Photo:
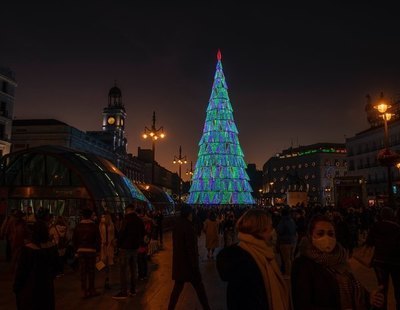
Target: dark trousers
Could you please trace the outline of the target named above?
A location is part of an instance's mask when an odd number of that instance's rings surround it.
[[[162,225],[159,225],[157,229],[158,229],[158,238],[161,245],[163,244],[163,229]]]
[[[400,310],[400,266],[398,266],[387,264],[379,263],[375,263],[374,266],[375,273],[377,278],[378,284],[383,286],[383,293],[385,297],[385,301],[384,305],[381,309],[387,309],[387,296],[389,284],[389,276],[391,276],[393,285],[394,293],[396,301],[396,310]]]
[[[189,282],[192,284],[192,285],[196,292],[203,309],[207,310],[211,309],[210,308],[205,290],[204,285],[201,279],[197,280],[193,280]],[[172,310],[176,308],[175,307],[178,301],[180,295],[183,289],[185,282],[181,281],[175,281],[174,287],[171,294],[169,303],[168,310]]]
[[[137,249],[133,250],[129,249],[119,249],[120,274],[120,278],[121,292],[126,293],[128,292],[128,285],[127,281],[128,271],[128,267],[129,265],[131,291],[134,291],[136,288],[136,284],[137,262]]]
[[[81,287],[82,291],[87,292],[85,291],[94,292],[95,275],[96,253],[92,252],[84,253],[86,252],[82,252],[80,253],[79,254],[79,263],[81,279]]]
[[[138,253],[137,259],[138,267],[138,274],[139,278],[143,278],[147,277],[148,271],[147,253]]]

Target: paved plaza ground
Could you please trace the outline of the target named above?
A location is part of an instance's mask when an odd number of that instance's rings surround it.
[[[151,272],[148,280],[139,281],[138,294],[123,301],[117,301],[111,298],[119,289],[119,278],[118,265],[111,270],[111,290],[104,291],[104,273],[98,272],[96,276],[96,286],[101,295],[90,299],[81,299],[79,273],[67,268],[64,276],[55,280],[56,302],[56,309],[64,310],[69,309],[105,309],[109,310],[136,309],[156,310],[167,309],[169,298],[173,285],[171,278],[172,246],[171,241],[171,233],[166,233],[164,249],[153,255],[149,265]],[[207,293],[210,301],[211,308],[217,310],[226,309],[226,284],[219,279],[215,265],[215,261],[206,260],[205,242],[204,235],[199,240],[199,247],[201,258],[200,266]],[[12,277],[9,265],[2,262],[0,266],[1,277],[0,282],[0,309],[9,310],[16,309],[14,295],[11,290],[12,284]],[[373,271],[364,267],[353,260],[349,260],[358,279],[369,289],[376,287],[376,280]],[[193,288],[187,283],[180,298],[177,309],[188,309],[193,310],[201,308]],[[389,301],[389,309],[395,309],[394,304],[393,290],[391,286]]]

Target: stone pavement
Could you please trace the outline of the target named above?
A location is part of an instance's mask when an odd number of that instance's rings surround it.
[[[66,268],[66,274],[55,281],[56,301],[56,309],[64,310],[75,309],[105,309],[109,310],[136,309],[154,310],[167,309],[169,298],[173,285],[171,278],[171,264],[172,260],[171,233],[166,233],[165,238],[165,246],[163,250],[153,255],[149,267],[151,271],[148,280],[139,282],[137,295],[122,301],[112,300],[112,295],[118,292],[119,275],[118,266],[114,266],[111,271],[111,290],[104,291],[104,272],[98,272],[96,276],[96,286],[101,295],[90,299],[82,299],[80,292],[79,273]],[[226,309],[226,284],[219,279],[214,262],[206,259],[204,234],[199,240],[199,249],[201,257],[200,267],[211,307],[216,310]],[[14,295],[11,290],[12,284],[12,278],[9,265],[1,261],[0,266],[0,309],[9,310],[16,309]],[[370,290],[376,287],[376,280],[373,271],[364,267],[354,260],[350,260],[351,265],[358,279]],[[177,310],[184,309],[201,309],[201,306],[192,287],[187,283],[180,297]],[[395,309],[394,304],[393,290],[391,286],[389,301],[389,310]]]

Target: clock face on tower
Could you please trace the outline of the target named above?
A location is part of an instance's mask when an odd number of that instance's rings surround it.
[[[113,117],[108,117],[107,121],[109,125],[113,125],[115,122],[115,118]]]

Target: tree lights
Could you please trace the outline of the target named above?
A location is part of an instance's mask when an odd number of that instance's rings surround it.
[[[244,155],[239,142],[238,135],[238,131],[233,118],[233,112],[228,93],[228,88],[226,83],[221,61],[222,57],[220,51],[218,51],[217,58],[217,63],[213,86],[207,109],[207,113],[203,131],[203,135],[199,143],[199,147],[198,158],[193,175],[189,198],[187,202],[190,204],[221,205],[244,204],[254,204],[255,202],[251,194],[252,190],[248,181],[249,178],[245,169],[247,166],[244,160]]]

